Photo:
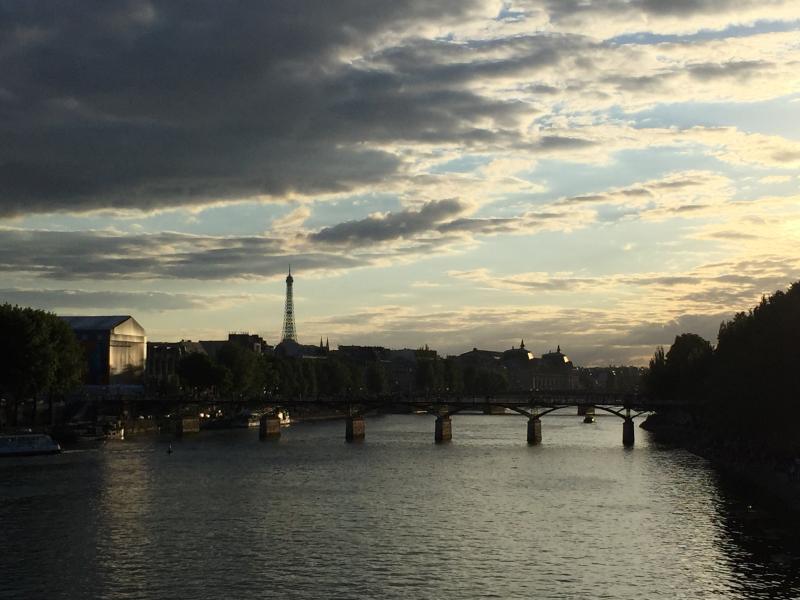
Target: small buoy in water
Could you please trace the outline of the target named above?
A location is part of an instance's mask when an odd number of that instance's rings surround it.
[[[168,447],[167,453],[170,454],[173,452],[172,446],[171,442]]]

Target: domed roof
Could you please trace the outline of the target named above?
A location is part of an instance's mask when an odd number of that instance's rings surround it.
[[[563,366],[572,366],[572,363],[568,356],[562,353],[559,345],[555,352],[549,352],[542,355],[542,360],[550,366],[556,367]]]
[[[523,340],[519,348],[512,348],[508,350],[504,351],[502,356],[503,360],[529,361],[533,359],[533,354],[526,349],[525,350],[524,342]]]

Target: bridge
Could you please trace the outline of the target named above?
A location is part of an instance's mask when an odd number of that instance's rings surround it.
[[[373,411],[386,412],[403,408],[411,412],[431,414],[436,417],[434,439],[438,444],[452,440],[452,416],[462,412],[479,412],[485,414],[496,414],[509,411],[527,418],[527,442],[533,446],[542,442],[542,427],[541,418],[556,411],[571,407],[588,410],[600,410],[622,419],[622,444],[627,447],[633,446],[635,438],[633,418],[660,409],[685,407],[685,403],[655,401],[635,392],[602,392],[582,390],[550,390],[542,391],[508,392],[488,397],[468,397],[452,394],[445,394],[426,396],[409,396],[397,394],[369,397],[313,398],[298,398],[281,400],[276,403],[272,412],[263,416],[260,423],[260,438],[265,439],[280,437],[280,421],[277,414],[280,409],[326,407],[342,414],[346,421],[345,439],[350,442],[364,440],[366,431],[364,415]]]

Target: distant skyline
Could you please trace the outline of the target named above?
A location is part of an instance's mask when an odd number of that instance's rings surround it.
[[[239,3],[118,1],[93,3],[0,2],[0,300],[70,314],[132,314],[154,340],[224,338],[230,330],[260,333],[271,345],[280,341],[286,274],[292,264],[297,341],[435,348],[444,354],[516,346],[522,337],[536,355],[560,346],[578,365],[645,364],[656,347],[689,330],[714,341],[719,323],[800,278],[800,17],[797,0],[555,0],[495,1],[446,0],[246,2]]]

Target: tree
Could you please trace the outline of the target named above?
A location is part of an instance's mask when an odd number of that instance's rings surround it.
[[[230,391],[236,394],[245,396],[254,395],[260,395],[263,388],[263,371],[260,367],[257,354],[251,350],[234,343],[228,342],[221,347],[217,353],[217,362],[222,366],[228,369],[231,375],[230,382]]]
[[[344,363],[338,359],[330,357],[327,360],[317,362],[320,366],[318,374],[318,386],[321,394],[328,396],[334,396],[342,394],[352,387],[351,375],[350,371]]]
[[[281,379],[279,359],[269,356],[262,356],[261,368],[262,372],[263,390],[266,395],[270,397],[277,393],[280,389]]]
[[[706,431],[727,442],[734,442],[737,447],[753,447],[776,457],[794,458],[800,451],[800,441],[796,434],[796,425],[791,417],[797,409],[800,386],[797,370],[800,360],[800,282],[796,282],[785,292],[779,291],[769,297],[765,297],[750,311],[737,313],[732,319],[721,324],[715,349],[705,340],[693,334],[679,335],[666,355],[660,348],[651,362],[645,381],[648,390],[663,397],[674,397],[693,401],[695,415]]]
[[[713,357],[713,346],[701,336],[691,333],[677,335],[669,350],[665,353],[663,347],[658,347],[650,363],[648,372],[645,378],[645,388],[652,397],[659,399],[678,399],[697,403],[708,398],[708,386]]]
[[[193,352],[182,357],[177,367],[177,372],[183,384],[197,392],[203,392],[223,388],[226,384],[230,377],[229,371],[212,360],[206,353]]]
[[[3,333],[3,343],[0,349],[0,394],[11,398],[13,407],[11,421],[16,424],[18,403],[45,394],[51,399],[53,395],[63,395],[74,389],[80,384],[85,368],[85,363],[83,351],[72,330],[66,322],[55,314],[39,310],[3,304],[0,308],[0,329]]]
[[[364,374],[366,388],[369,393],[376,396],[385,392],[388,387],[388,382],[385,370],[382,364],[377,361],[375,361],[368,364],[365,370],[365,376]]]
[[[436,373],[433,359],[418,359],[415,374],[415,384],[417,391],[426,394],[428,394],[436,389]]]
[[[300,370],[297,366],[297,361],[291,358],[287,358],[278,361],[277,365],[279,373],[279,391],[282,396],[288,398],[294,397],[301,393],[301,383],[300,379],[301,375]]]
[[[318,396],[318,386],[316,372],[313,359],[303,359],[301,362],[300,377],[301,387],[301,391],[304,397],[311,398]]]
[[[648,395],[654,398],[661,399],[671,396],[672,391],[669,387],[669,383],[666,364],[666,356],[663,346],[658,346],[653,357],[649,362],[649,368],[645,376],[644,381],[645,389]]]
[[[794,420],[790,417],[797,409],[797,399],[800,394],[800,379],[797,375],[797,367],[800,361],[800,282],[796,282],[785,292],[779,291],[765,299],[747,313],[741,312],[720,326],[713,366],[714,411],[718,417],[714,424],[729,431],[735,431],[737,436],[755,441],[776,455],[794,456],[800,449],[800,443],[797,439]]]
[[[676,337],[666,356],[666,368],[668,377],[674,397],[697,402],[706,397],[708,379],[710,374],[713,349],[711,344],[699,335],[687,333]]]
[[[457,359],[448,356],[443,362],[443,383],[447,391],[454,394],[460,394],[463,390],[463,380],[461,370]]]
[[[477,395],[476,385],[477,371],[473,365],[469,365],[464,369],[462,378],[463,384],[463,388],[465,392],[471,395]]]

